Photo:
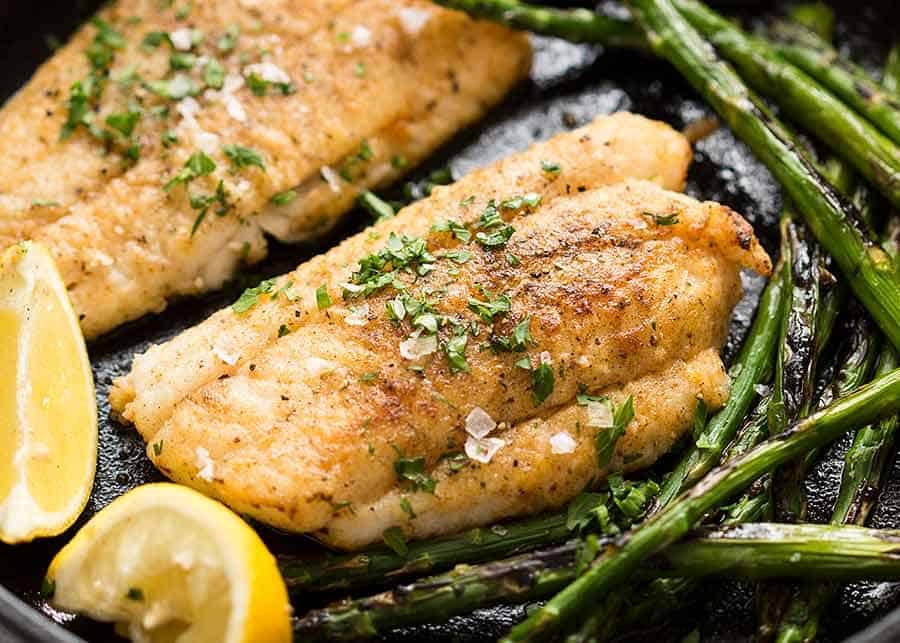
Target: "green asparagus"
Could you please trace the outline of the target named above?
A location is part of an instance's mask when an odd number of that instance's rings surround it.
[[[640,570],[640,577],[650,579],[675,577],[682,579],[711,576],[726,576],[752,579],[794,577],[835,580],[870,579],[900,580],[900,557],[896,552],[900,539],[900,531],[818,525],[755,524],[740,527],[704,529],[682,543],[671,546],[646,562]],[[400,626],[438,621],[498,602],[519,602],[539,600],[552,595],[574,580],[577,574],[578,544],[571,542],[555,548],[474,567],[462,565],[449,573],[426,579],[366,598],[344,600],[331,606],[310,612],[294,622],[295,639],[305,641],[353,639],[381,634]],[[624,616],[633,625],[641,612],[639,602],[629,607],[636,613]],[[602,547],[615,546],[611,538],[599,542]]]
[[[896,143],[900,143],[900,96],[882,86],[863,70],[840,54],[827,42],[809,30],[792,23],[777,23],[772,31],[778,42],[777,49],[781,56],[805,72],[870,121]]]

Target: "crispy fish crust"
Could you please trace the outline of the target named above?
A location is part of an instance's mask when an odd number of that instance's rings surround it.
[[[166,475],[216,497],[238,510],[284,529],[312,533],[336,547],[353,548],[378,540],[385,529],[397,525],[411,537],[424,537],[563,504],[607,469],[599,470],[586,408],[573,403],[580,386],[618,402],[632,395],[637,416],[617,445],[610,469],[644,467],[670,448],[687,427],[699,396],[715,409],[727,398],[727,379],[717,353],[725,337],[732,307],[740,296],[740,266],[768,275],[770,263],[744,219],[722,205],[700,202],[658,187],[681,188],[691,153],[686,141],[665,125],[619,113],[553,139],[468,176],[279,279],[272,292],[246,313],[223,310],[198,326],[136,358],[131,374],[118,380],[110,397],[113,408],[136,426],[148,443],[148,454]],[[468,323],[476,319],[468,300],[506,293],[511,309],[468,339],[466,372],[452,372],[442,351],[406,360],[398,347],[413,332],[409,322],[391,322],[384,312],[393,287],[343,302],[340,291],[361,258],[384,245],[390,232],[425,238],[433,255],[463,248],[472,255],[464,264],[443,258],[415,282],[414,292],[430,292],[439,312]],[[429,229],[444,219],[473,222],[489,201],[532,192],[541,195],[540,206],[505,213],[516,230],[504,248],[490,249]],[[441,456],[464,447],[466,417],[477,406],[500,424],[491,435],[507,442],[489,463],[469,462],[457,472]],[[433,494],[399,483],[394,465],[399,454],[421,458],[437,485]],[[492,337],[506,336],[529,316],[532,341],[525,352],[496,352],[482,347]],[[533,367],[549,361],[556,381],[543,403],[535,405],[531,372],[513,365],[527,355]],[[572,453],[553,454],[550,439],[563,431],[576,443]],[[323,283],[335,305],[319,311],[314,292]],[[542,159],[558,162],[559,175],[542,169]],[[399,503],[405,497],[417,516],[412,519]],[[446,342],[448,326],[438,334]]]
[[[178,6],[165,8],[156,0],[122,0],[99,15],[125,38],[125,48],[117,49],[94,122],[102,128],[108,116],[137,108],[142,114],[129,141],[140,143],[140,160],[130,165],[121,154],[119,134],[112,135],[110,152],[81,125],[61,141],[71,85],[87,76],[90,67],[85,53],[101,29],[89,24],[33,75],[32,80],[0,110],[0,247],[26,238],[41,241],[53,251],[86,335],[92,337],[147,312],[161,310],[170,298],[219,287],[245,263],[266,256],[265,231],[287,242],[310,238],[329,229],[363,189],[388,182],[419,161],[459,129],[480,117],[529,71],[530,48],[524,35],[418,0],[195,0],[187,17],[177,19]],[[189,28],[201,31],[205,39],[190,52],[198,56],[189,74],[202,90],[206,58],[220,61],[225,73],[224,86],[176,102],[156,95],[147,86],[155,80],[174,77],[168,66],[176,45],[142,46],[146,34],[162,32],[190,37]],[[163,187],[198,149],[207,153],[218,166],[215,172],[166,192]],[[199,211],[191,206],[189,195],[214,195],[221,180],[229,206],[224,216],[214,216],[218,203],[195,229]],[[275,84],[261,97],[247,87],[250,73],[275,78],[286,73],[296,91],[285,96]],[[237,144],[258,152],[266,167],[234,167],[221,148]],[[217,43],[231,28],[237,35],[233,51],[222,51]],[[274,206],[270,198],[292,189],[298,195],[288,203]],[[162,144],[166,131],[178,137]]]

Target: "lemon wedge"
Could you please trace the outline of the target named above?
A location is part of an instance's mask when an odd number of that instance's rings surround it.
[[[141,643],[285,643],[291,640],[290,608],[286,588],[275,561],[255,531],[226,507],[188,488],[169,483],[143,485],[118,498],[89,521],[51,562],[45,583],[54,604],[61,609],[81,613],[101,621],[114,622],[119,633]]]
[[[91,491],[96,467],[97,435],[97,417],[92,375],[83,337],[64,285],[49,253],[41,245],[24,242],[10,247],[0,255],[0,541],[11,543],[28,541],[37,537],[57,535],[70,526],[82,511]]]

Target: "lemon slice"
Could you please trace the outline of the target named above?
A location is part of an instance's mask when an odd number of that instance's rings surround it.
[[[229,509],[195,491],[170,483],[144,485],[118,498],[89,521],[51,562],[45,585],[59,608],[80,613],[101,621],[116,623],[119,633],[142,643],[285,643],[291,640],[290,609],[286,588],[275,561],[255,531]]]
[[[49,253],[40,245],[24,242],[10,247],[0,255],[0,540],[7,543],[23,542],[37,537],[57,535],[71,525],[83,509],[91,491],[96,465],[97,437],[97,417],[92,376],[83,337],[63,283]]]

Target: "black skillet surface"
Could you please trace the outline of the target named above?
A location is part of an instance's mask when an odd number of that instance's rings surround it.
[[[85,520],[123,492],[139,484],[162,479],[145,457],[143,445],[135,431],[109,420],[106,398],[111,379],[127,371],[133,355],[154,342],[163,341],[234,300],[246,283],[284,272],[364,226],[368,217],[356,211],[329,237],[314,245],[275,247],[270,257],[241,282],[204,298],[177,303],[160,315],[148,316],[90,345],[100,411],[100,450],[96,484],[86,512],[71,531],[58,538],[18,547],[0,546],[0,643],[26,641],[115,641],[111,628],[53,611],[39,596],[40,579],[51,557]],[[711,113],[677,74],[662,62],[629,52],[607,52],[538,38],[533,77],[481,124],[461,134],[412,178],[425,176],[430,168],[449,165],[456,176],[560,131],[586,123],[597,114],[626,109],[664,120],[677,128]],[[698,144],[687,190],[696,197],[721,201],[744,213],[768,248],[773,249],[774,224],[780,204],[779,190],[768,173],[727,130],[721,130]],[[0,45],[4,54],[5,72],[0,80],[0,95],[5,98],[26,80],[36,66],[49,54],[48,41],[65,37],[100,4],[97,0],[22,2],[0,1]],[[697,595],[695,608],[662,631],[632,637],[638,640],[675,640],[697,628],[703,640],[751,641],[754,621],[751,594],[747,585],[724,581],[707,583]],[[858,583],[846,588],[826,618],[822,641],[841,640],[882,619],[854,637],[855,642],[900,640],[900,583]],[[838,3],[838,40],[861,62],[876,69],[893,39],[900,39],[900,12],[891,0]],[[389,641],[493,641],[524,614],[522,606],[490,608],[449,623],[394,632]],[[838,444],[813,471],[808,481],[812,519],[824,520],[833,501],[845,443]],[[900,466],[896,465],[871,523],[879,527],[900,527]],[[760,280],[747,280],[747,296],[736,311],[726,358],[732,356],[756,305]],[[717,2],[754,20],[778,13],[778,2]],[[276,552],[297,541],[262,529],[265,538]],[[53,626],[47,616],[78,636]]]

